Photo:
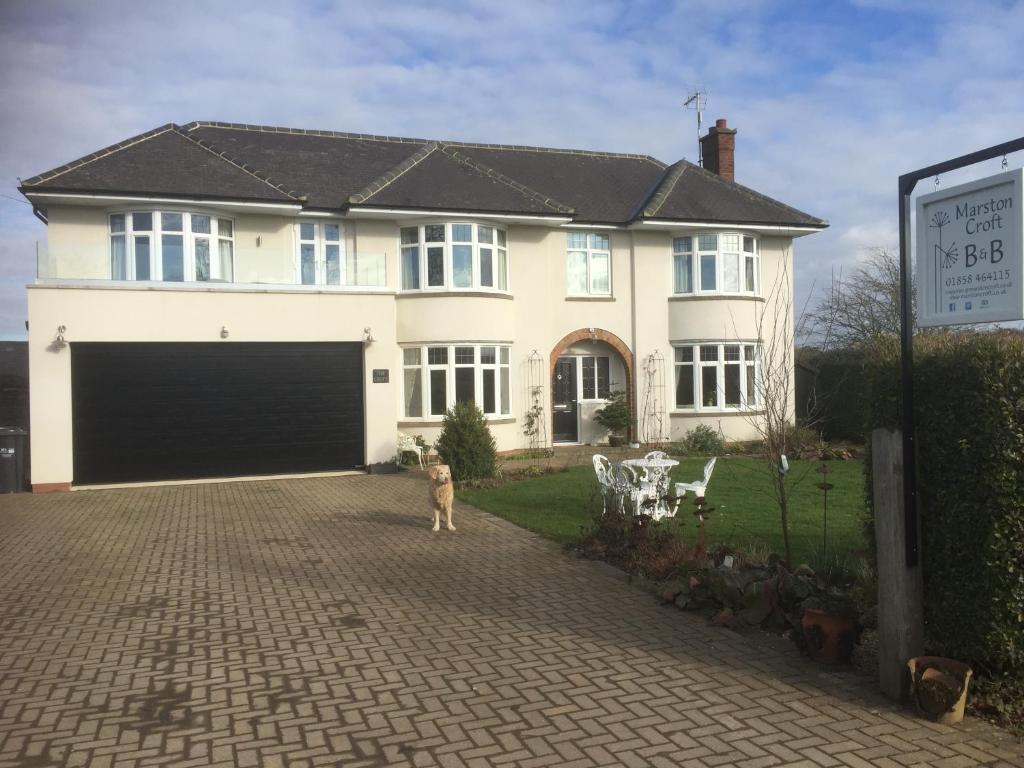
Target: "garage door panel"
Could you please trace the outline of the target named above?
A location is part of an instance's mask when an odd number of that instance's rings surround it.
[[[72,345],[72,369],[75,483],[95,483],[338,470],[362,465],[364,449],[362,344],[355,343],[261,344],[239,343],[182,344],[172,343],[76,343]]]

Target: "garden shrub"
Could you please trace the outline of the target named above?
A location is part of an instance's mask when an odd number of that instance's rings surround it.
[[[705,424],[700,424],[686,432],[681,443],[682,450],[688,455],[707,456],[719,455],[724,452],[724,441],[720,433],[710,426]]]
[[[453,480],[458,481],[476,480],[492,478],[497,474],[497,459],[495,442],[487,425],[484,415],[475,404],[462,402],[449,409],[444,416],[442,430],[435,447],[443,462],[450,467]]]
[[[609,394],[607,405],[595,412],[594,417],[596,421],[611,432],[615,436],[624,436],[630,424],[631,418],[629,406],[626,396],[626,392],[622,390],[616,390]]]
[[[637,574],[655,580],[664,579],[693,557],[693,552],[676,534],[666,527],[655,523],[649,515],[625,513],[611,507],[604,514],[600,514],[600,502],[592,502],[590,506],[597,511],[595,523],[591,530],[585,532],[577,546],[579,552],[585,557],[603,560],[613,564],[632,574]]]
[[[929,651],[967,661],[987,672],[1024,670],[1024,334],[1010,331],[983,333],[936,333],[916,338],[914,373],[926,632]],[[867,368],[870,390],[870,424],[875,427],[898,428],[898,348],[894,342],[880,347]],[[869,504],[871,499],[871,456],[865,462]],[[868,531],[873,542],[873,525],[868,520]]]

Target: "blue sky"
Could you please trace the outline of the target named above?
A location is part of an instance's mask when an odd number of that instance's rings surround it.
[[[896,243],[895,179],[900,173],[1024,134],[1024,2],[965,2],[870,0],[847,2],[759,2],[752,0],[624,3],[588,0],[422,3],[253,0],[167,3],[109,0],[4,0],[0,5],[0,328],[0,338],[24,338],[25,289],[34,274],[35,244],[46,232],[17,194],[17,181],[163,123],[204,119],[423,137],[642,152],[664,160],[697,159],[694,114],[681,106],[695,83],[709,91],[708,123],[722,116],[737,130],[736,180],[832,222],[828,232],[799,240],[796,249],[797,308],[872,247]],[[998,159],[940,180],[943,186],[1000,170]],[[1021,166],[1020,154],[1008,158],[1010,167]]]

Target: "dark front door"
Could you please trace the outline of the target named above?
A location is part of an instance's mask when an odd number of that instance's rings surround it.
[[[229,476],[318,472],[352,468],[364,464],[363,347],[362,343],[219,343],[75,343],[71,345],[74,480],[77,484],[167,480]]]
[[[578,428],[578,421],[576,367],[576,358],[558,358],[556,365],[552,384],[553,400],[553,436],[554,442],[564,442],[573,443],[578,442],[579,437]]]

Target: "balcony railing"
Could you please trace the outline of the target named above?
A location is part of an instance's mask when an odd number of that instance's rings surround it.
[[[36,242],[36,278],[41,281],[78,281],[115,283],[124,286],[143,282],[152,285],[174,285],[181,284],[224,288],[253,286],[316,290],[361,291],[387,290],[386,254],[353,254],[348,256],[343,263],[330,270],[319,264],[315,270],[306,270],[304,282],[300,272],[290,257],[282,255],[280,259],[268,259],[263,253],[258,260],[235,254],[231,267],[232,279],[212,279],[200,281],[140,280],[131,279],[112,281],[108,257],[85,252],[50,249],[45,242]],[[153,264],[150,274],[158,272]]]

